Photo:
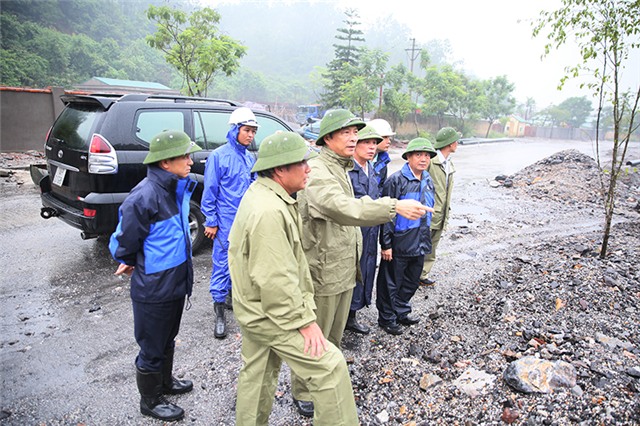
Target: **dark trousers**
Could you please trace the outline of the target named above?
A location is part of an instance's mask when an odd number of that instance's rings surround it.
[[[165,358],[165,353],[174,348],[174,340],[178,333],[184,306],[184,298],[173,301],[158,303],[144,303],[133,301],[134,335],[140,349],[135,364],[141,370],[149,372],[160,372]]]
[[[376,304],[378,311],[378,323],[382,326],[389,326],[397,324],[397,320],[405,317],[411,313],[411,308],[410,301],[417,290],[419,286],[419,279],[423,267],[424,255],[412,257],[394,257],[392,261],[381,261],[377,279],[377,291]]]

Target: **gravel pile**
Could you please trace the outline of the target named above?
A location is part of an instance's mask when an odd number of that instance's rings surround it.
[[[448,250],[461,253],[440,259],[441,278],[434,288],[420,288],[414,299],[414,310],[424,319],[420,324],[406,328],[403,336],[392,337],[375,328],[374,334],[364,338],[347,333],[343,345],[348,358],[362,424],[443,425],[515,424],[519,425],[616,424],[640,424],[640,219],[634,208],[638,201],[638,173],[624,175],[606,259],[599,259],[602,230],[587,228],[547,230],[557,221],[603,220],[597,190],[600,185],[597,165],[591,158],[571,150],[554,154],[501,181],[503,196],[514,196],[523,207],[525,218],[509,218],[534,228],[530,237],[516,238],[504,248],[489,253],[466,252],[465,245],[494,233],[494,240],[505,240],[505,223],[477,223],[475,228],[450,230]],[[520,386],[514,385],[509,369],[522,360],[536,360],[544,366],[525,377]],[[561,364],[567,376],[551,376],[544,368]],[[368,313],[369,322],[375,324],[375,309]],[[544,391],[524,392],[528,385]]]

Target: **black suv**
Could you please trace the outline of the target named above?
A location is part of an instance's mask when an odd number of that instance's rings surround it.
[[[231,101],[201,98],[139,94],[116,95],[93,94],[89,95],[64,95],[60,97],[66,106],[49,131],[45,141],[46,172],[32,167],[31,174],[34,181],[40,186],[42,203],[41,216],[45,218],[56,217],[81,230],[81,238],[86,239],[110,234],[115,230],[118,220],[118,208],[133,187],[146,176],[146,166],[141,163],[147,154],[150,139],[167,128],[185,131],[203,150],[193,154],[192,176],[199,184],[192,197],[190,213],[190,223],[194,253],[202,246],[205,240],[203,229],[204,218],[200,211],[200,204],[203,188],[205,162],[210,152],[226,143],[229,115],[239,105]],[[262,139],[278,130],[291,131],[290,125],[269,112],[253,111],[260,126],[250,150],[256,152]]]

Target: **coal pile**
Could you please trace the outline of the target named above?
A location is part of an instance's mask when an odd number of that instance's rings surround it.
[[[506,247],[484,256],[480,248],[439,259],[445,276],[432,288],[420,288],[413,300],[414,311],[423,319],[420,324],[406,328],[403,336],[389,336],[374,325],[374,332],[365,338],[346,332],[343,347],[348,360],[362,424],[441,425],[572,425],[640,425],[640,218],[634,208],[638,195],[638,174],[622,176],[618,208],[606,257],[601,259],[602,227],[561,225],[586,221],[585,206],[601,204],[598,166],[591,158],[571,149],[552,155],[510,176],[501,183],[504,195],[514,197],[510,202],[534,207],[522,209],[533,231],[512,240],[507,224],[522,221],[506,208],[502,224],[483,223],[465,233],[448,230],[448,238],[456,237],[450,252],[493,244]],[[587,219],[600,224],[600,211],[594,211]],[[375,324],[376,309],[368,311],[369,322]],[[512,185],[503,185],[509,178]]]
[[[593,158],[572,149],[559,152],[541,160],[525,168],[511,176],[496,176],[496,186],[502,186],[513,189],[519,193],[537,199],[556,202],[569,205],[603,204],[603,195],[608,188],[610,174],[605,169],[611,164],[603,164],[606,173],[601,173],[600,169]],[[617,197],[619,201],[619,205],[633,208],[637,203],[640,193],[640,173],[632,167],[625,166],[619,176],[617,187]]]

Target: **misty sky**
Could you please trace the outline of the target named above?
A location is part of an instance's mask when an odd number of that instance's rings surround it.
[[[587,91],[579,89],[579,80],[569,80],[562,92],[556,89],[566,66],[579,62],[579,52],[575,45],[566,46],[542,59],[546,39],[542,36],[532,38],[532,25],[542,9],[555,10],[561,5],[561,0],[494,0],[474,1],[452,0],[443,1],[421,0],[263,0],[259,3],[281,4],[300,3],[325,4],[339,9],[354,8],[358,10],[363,26],[369,26],[378,19],[392,16],[397,21],[409,27],[418,44],[435,39],[449,39],[453,51],[452,55],[468,75],[483,79],[504,75],[517,86],[514,94],[518,102],[524,102],[529,96],[534,98],[539,109],[552,104],[558,104],[569,97],[589,95]],[[637,50],[632,62],[635,69],[626,71],[626,82],[637,87],[640,79],[640,54]],[[221,1],[203,0],[211,4],[236,4],[240,7],[247,7],[258,0],[225,0]],[[408,39],[404,49],[411,47]]]

